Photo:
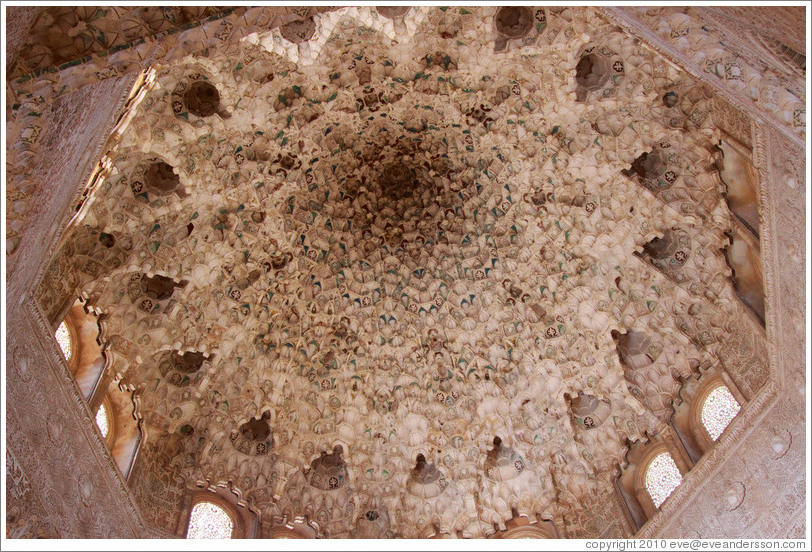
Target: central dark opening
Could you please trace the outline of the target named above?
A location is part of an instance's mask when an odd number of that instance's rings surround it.
[[[532,14],[530,9],[525,7],[502,7],[498,12],[496,18],[496,26],[498,31],[504,35],[511,38],[517,38],[525,35],[529,30],[532,24]]]
[[[200,117],[208,117],[216,113],[220,104],[220,95],[216,88],[210,83],[203,81],[199,81],[193,83],[184,95],[184,102],[189,112]]]
[[[179,183],[179,176],[174,173],[172,166],[164,162],[156,162],[148,166],[144,174],[144,178],[149,190],[160,195],[168,194],[174,191],[177,187]]]

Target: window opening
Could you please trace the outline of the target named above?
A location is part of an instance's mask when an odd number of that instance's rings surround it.
[[[726,386],[720,385],[711,391],[703,403],[701,414],[701,421],[713,441],[716,441],[740,410],[741,406],[736,400]]]
[[[65,322],[63,321],[58,328],[55,334],[55,337],[61,349],[66,360],[70,361],[72,354],[72,350],[70,332]]]
[[[108,420],[107,411],[103,403],[99,408],[96,415],[96,423],[100,430],[103,438],[106,438],[109,432]]]
[[[191,514],[187,534],[187,539],[231,539],[234,526],[232,519],[224,509],[210,502],[199,502],[193,507]]]
[[[662,452],[653,459],[648,465],[645,476],[645,486],[654,504],[657,509],[667,499],[681,482],[682,477],[671,455],[667,452]]]

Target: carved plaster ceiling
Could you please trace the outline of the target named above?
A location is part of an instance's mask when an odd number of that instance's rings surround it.
[[[173,6],[168,7],[146,6],[134,9],[125,7],[67,6],[42,7],[33,22],[29,37],[23,45],[19,56],[10,63],[8,75],[12,78],[40,69],[78,61],[86,56],[130,44],[156,34],[186,27],[196,21],[221,14],[228,9],[219,7]]]
[[[709,169],[713,132],[706,124],[708,95],[682,73],[586,8],[522,8],[509,14],[493,8],[425,7],[381,15],[373,8],[345,8],[249,37],[213,54],[155,68],[155,81],[110,157],[112,166],[40,289],[44,304],[67,288],[77,289],[103,317],[115,370],[138,391],[147,436],[131,486],[148,518],[173,532],[182,489],[197,482],[231,482],[246,503],[266,519],[308,517],[324,536],[487,536],[516,514],[563,520],[569,535],[596,536],[617,520],[612,484],[629,441],[663,429],[680,377],[718,362],[718,345],[725,340],[741,342],[739,371],[758,374],[765,362],[748,348],[749,333],[736,325],[733,293],[723,252],[730,215]]]

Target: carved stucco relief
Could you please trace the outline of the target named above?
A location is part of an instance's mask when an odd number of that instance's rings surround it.
[[[29,487],[47,507],[39,515],[62,537],[75,537],[91,535],[110,538],[132,538],[140,533],[143,525],[126,486],[99,434],[81,393],[71,380],[65,363],[38,308],[30,302],[9,312],[16,325],[7,329],[7,339],[11,346],[9,352],[9,377],[7,383],[9,414],[7,418],[7,449],[29,482]],[[37,509],[20,516],[37,516]]]
[[[789,80],[785,74],[779,76],[763,65],[764,53],[741,48],[742,43],[749,46],[748,42],[738,43],[739,48],[728,45],[723,26],[716,28],[702,19],[700,11],[689,8],[659,6],[652,8],[639,7],[629,8],[603,8],[607,16],[682,67],[701,82],[706,83],[737,108],[763,123],[780,131],[798,146],[802,146],[806,132],[806,110],[804,102],[804,91],[795,85],[801,81],[798,77]],[[735,31],[730,31],[734,36],[731,41],[738,42]]]
[[[614,520],[612,514],[620,506],[612,494],[603,494],[602,496],[593,500],[587,507],[576,514],[567,513],[563,515],[563,523],[566,527],[565,533],[570,536],[594,536],[598,534],[605,536],[618,536],[630,534],[629,527]],[[803,297],[797,295],[797,290],[802,289],[802,285],[798,284],[798,252],[800,251],[802,267],[803,242],[797,242],[798,236],[803,236],[803,225],[798,226],[798,222],[803,220],[803,213],[797,212],[797,205],[803,205],[803,201],[797,204],[789,200],[786,205],[781,205],[781,209],[796,206],[794,211],[788,209],[784,211],[779,210],[778,212],[789,213],[791,220],[783,222],[792,222],[795,226],[788,224],[784,226],[778,223],[777,227],[782,230],[786,229],[789,236],[786,237],[790,252],[786,265],[781,265],[781,271],[794,275],[795,280],[787,280],[787,293],[793,294],[792,299],[794,305],[803,304]],[[751,512],[758,508],[767,508],[769,507],[758,503],[754,507],[751,502],[747,502],[748,491],[748,485],[757,485],[760,477],[766,469],[759,471],[758,466],[754,464],[749,470],[740,473],[748,473],[747,480],[730,483],[727,487],[714,489],[712,493],[712,499],[716,501],[714,505],[720,501],[726,504],[731,505],[738,502],[737,508],[742,512]],[[36,246],[29,250],[21,250],[23,254],[19,263],[21,268],[11,281],[21,289],[25,289],[25,283],[29,280],[22,275],[30,276],[34,274],[42,275],[45,268],[41,263],[42,259],[50,256],[43,247],[47,244],[42,243],[43,250]],[[756,414],[760,414],[763,409],[768,409],[776,394],[773,384],[770,384],[760,392],[756,392],[763,382],[767,373],[765,369],[753,382],[752,392],[755,398],[750,408],[749,413],[739,425],[744,425],[746,419],[751,421],[756,418]],[[783,505],[790,507],[796,507],[797,481],[785,480],[775,480],[774,486],[765,488],[768,496],[772,496],[781,500]],[[64,214],[56,219],[66,222],[70,212],[71,200],[76,200],[76,195],[73,191],[84,184],[84,179],[80,182],[74,182],[70,188],[70,191],[58,196],[50,198],[47,203],[51,209],[47,213],[60,212]],[[145,516],[150,523],[158,521],[169,531],[179,524],[179,520],[172,517],[173,493],[166,495],[166,504],[158,507],[152,512],[145,512]],[[96,500],[98,498],[109,500],[96,495],[98,485],[104,486],[112,484],[108,481],[89,483],[86,476],[80,481],[75,493],[75,499],[80,503]],[[792,522],[783,527],[776,527],[771,518],[765,517],[764,520],[742,525],[741,529],[750,531],[754,534],[764,534],[769,535],[771,531],[785,531],[789,532],[797,530],[792,527]],[[803,308],[793,310],[792,306],[788,304],[785,311],[791,313],[786,320],[782,320],[781,324],[787,324],[786,328],[790,331],[787,340],[798,339],[803,343],[803,322],[799,323],[798,312],[803,313]],[[149,493],[148,481],[141,482],[137,469],[134,475],[133,484],[139,488],[134,494],[142,508],[148,509],[147,504],[151,502],[156,503]],[[682,491],[678,491],[674,498],[678,498],[680,492],[686,496],[696,491],[696,487],[708,477],[710,473],[707,469],[697,471],[693,477],[689,477]],[[779,435],[774,438],[770,437],[771,441],[776,441],[773,450],[781,450],[785,438],[784,427],[780,424],[767,430],[758,426],[753,431],[761,437],[772,431],[771,435]],[[69,526],[67,534],[77,534],[83,531],[89,531],[95,534],[104,535],[101,518],[93,520],[84,520],[85,525],[80,529],[75,526]],[[803,173],[803,165],[799,170],[796,162],[794,166],[791,151],[787,149],[782,151],[780,159],[783,165],[794,167],[795,183],[799,183],[798,188],[803,191],[803,176],[797,176]],[[105,114],[102,109],[95,120],[81,122],[90,128],[104,128],[104,121],[115,121],[111,111]],[[320,501],[326,504],[330,504],[332,500],[327,493],[332,492],[328,489],[327,491],[318,491],[308,490],[310,498],[314,501]],[[787,358],[792,365],[803,367],[803,349],[795,347]],[[669,276],[674,277],[673,272],[666,275],[657,272],[657,276],[649,276],[653,278],[659,278],[658,282],[662,287],[671,290],[676,290],[674,282],[669,281]],[[670,511],[688,511],[700,502],[683,503],[678,500],[672,500]],[[774,339],[771,343],[771,359],[775,368],[782,372],[782,366],[775,364],[775,359],[786,344],[778,345]],[[665,516],[660,515],[651,525],[644,529],[641,535],[650,534],[659,534],[658,531],[663,530],[659,525]],[[85,159],[80,157],[81,152],[68,150],[67,156],[61,161],[65,162],[76,159],[81,159],[82,166],[86,166],[95,159]],[[39,328],[40,342],[27,344],[32,351],[41,350],[43,340],[45,340],[48,333],[44,326]],[[375,454],[380,453],[373,448],[366,451],[356,450],[357,458],[361,458],[365,455],[369,456],[370,466],[376,466]],[[706,466],[712,466],[722,461],[722,450],[721,448],[704,461]],[[716,353],[712,347],[705,349],[697,347],[696,352],[697,358],[713,358]],[[87,142],[99,144],[99,149],[103,143],[104,133],[99,133],[83,137]],[[738,464],[728,456],[724,468],[725,472],[729,469],[732,474],[736,469],[740,470],[745,467]],[[776,466],[787,467],[795,466],[792,454],[787,453]],[[773,408],[779,419],[792,420],[792,409],[780,410]],[[149,445],[143,452],[143,466],[148,466],[151,458],[157,458],[153,453]],[[727,443],[744,441],[743,432],[740,430],[728,436]],[[668,216],[669,222],[693,222],[696,218],[682,218],[671,212]],[[274,488],[284,488],[271,485],[268,488],[268,496],[263,498],[262,492],[256,492],[257,501],[268,501]],[[716,529],[712,526],[703,529],[703,521],[698,515],[695,520],[698,530],[707,530],[710,535]],[[60,418],[59,420],[52,418],[49,423],[51,428],[58,428],[66,422]],[[790,438],[794,439],[792,446],[786,450],[797,451],[798,438],[794,433],[790,432]],[[73,181],[69,174],[64,172],[53,175],[59,180]],[[554,468],[557,474],[565,478],[573,476],[566,471],[559,466]],[[782,276],[777,276],[772,280],[768,279],[768,292],[776,286],[775,280],[781,281]],[[775,335],[776,324],[774,320],[768,323],[768,329],[769,335]],[[118,82],[115,88],[120,96],[122,92],[126,94],[126,86]],[[46,233],[47,238],[43,239],[43,242],[50,242],[49,249],[54,247],[54,238]],[[802,368],[800,373],[796,367],[794,378],[804,382]],[[691,280],[681,282],[686,288],[685,293],[691,294],[690,288]],[[638,271],[642,274],[647,274],[651,271],[651,267],[639,267]],[[551,42],[555,39],[555,26],[548,29]],[[76,444],[76,457],[82,457],[82,445]],[[126,526],[135,527],[137,531],[143,531],[139,524],[131,521]],[[64,467],[54,466],[54,474],[64,473]],[[285,439],[291,439],[284,433],[280,433],[281,443],[286,443]],[[47,217],[42,216],[43,212],[38,211],[34,213],[40,221]],[[744,513],[740,520],[750,520],[753,515]],[[765,344],[759,344],[756,338],[753,347],[755,351]],[[379,485],[382,473],[377,473],[373,477]],[[80,403],[72,404],[69,408],[81,410]],[[139,365],[141,360],[132,356],[133,365]],[[770,252],[765,254],[766,262],[773,266],[769,256]],[[382,397],[378,400],[383,404],[391,397]],[[110,90],[100,88],[102,95],[109,94]],[[44,231],[45,227],[31,226],[32,229]],[[58,387],[65,384],[51,381],[50,384]],[[645,196],[645,202],[652,202],[654,197]],[[633,313],[642,319],[644,315],[639,311]],[[234,424],[246,421],[242,419],[233,419]],[[86,427],[91,427],[93,423],[85,419]],[[667,530],[678,530],[679,528],[669,525]],[[175,492],[178,496],[182,491],[178,485]],[[589,438],[583,435],[579,437],[589,443]],[[721,274],[710,269],[709,275]],[[771,205],[769,196],[765,201],[765,205]],[[20,343],[25,343],[24,336],[19,336]],[[696,511],[703,512],[706,506],[702,506]],[[23,473],[29,474],[26,468],[19,470]],[[298,266],[308,262],[301,259]],[[674,354],[675,350],[667,351],[668,355]],[[680,296],[680,291],[670,291]],[[654,320],[656,312],[651,315],[651,320]],[[290,511],[294,513],[298,511],[294,507]],[[723,516],[727,514],[720,510],[719,514]],[[21,391],[25,387],[19,387],[16,392]],[[350,518],[353,514],[344,512]],[[567,497],[560,498],[566,503]],[[608,135],[605,140],[613,140]],[[54,432],[61,433],[58,429],[53,429]],[[220,466],[215,466],[215,470],[220,470]],[[99,100],[86,100],[92,103]],[[290,167],[285,169],[283,162],[282,168],[289,171]],[[165,262],[170,259],[164,259],[158,262]],[[584,489],[573,488],[578,492]],[[660,204],[652,203],[649,207]],[[21,369],[20,374],[27,373]],[[122,519],[126,518],[128,514],[124,514]],[[295,217],[292,223],[297,224]],[[802,271],[800,281],[803,282]],[[737,364],[734,369],[741,368]],[[261,393],[260,389],[256,389],[257,393]],[[779,312],[784,313],[784,307]],[[317,453],[318,449],[310,452]],[[13,338],[18,339],[16,333]],[[798,388],[797,383],[793,389]],[[77,125],[77,120],[72,122]],[[714,266],[712,261],[709,266]],[[25,431],[21,426],[20,431]],[[288,497],[284,500],[291,501]],[[111,83],[110,88],[115,87]],[[238,160],[236,164],[242,164]],[[624,307],[620,307],[620,313]],[[186,445],[182,445],[180,451]],[[382,531],[382,527],[376,531]],[[224,466],[223,472],[227,471]],[[800,349],[800,356],[797,355]],[[47,134],[47,130],[42,133]],[[763,359],[760,364],[764,364]],[[388,516],[384,516],[384,517],[388,520]],[[603,520],[607,523],[599,522]],[[46,224],[42,221],[41,225]],[[510,167],[507,172],[510,173]],[[119,170],[123,172],[124,168]],[[10,343],[14,341],[9,339]],[[324,496],[319,495],[321,492]],[[778,140],[777,136],[774,140]],[[701,270],[698,274],[702,274]]]
[[[15,145],[8,150],[7,231],[7,246],[12,254],[8,257],[9,291],[12,297],[21,297],[39,276],[42,255],[51,256],[49,250],[61,236],[80,198],[81,191],[102,153],[103,148],[136,77],[131,74],[90,84],[71,94],[62,96],[57,100],[52,96],[31,96],[22,102],[6,122],[10,138],[17,138]]]
[[[803,151],[777,132],[757,125],[754,130],[754,158],[760,174],[763,229],[761,248],[765,268],[765,291],[769,305],[767,327],[769,359],[772,368],[770,381],[745,408],[720,444],[700,461],[657,518],[653,519],[638,535],[644,537],[689,538],[694,536],[708,538],[728,536],[732,527],[735,533],[751,538],[801,538],[807,529],[804,507],[806,477],[804,465],[807,434],[807,426],[804,419],[806,378],[805,284],[805,159]]]
[[[38,490],[32,490],[31,484],[10,449],[6,448],[6,501],[8,505],[6,514],[7,534],[8,538],[55,538],[59,536],[59,532],[50,525],[47,515],[47,510],[43,508]]]

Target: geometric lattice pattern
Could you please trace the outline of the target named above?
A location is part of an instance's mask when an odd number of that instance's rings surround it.
[[[72,351],[70,333],[65,322],[63,321],[58,328],[55,334],[55,337],[62,351],[64,356],[67,361],[71,360]]]
[[[713,441],[716,441],[725,429],[742,408],[725,385],[721,385],[713,390],[707,397],[702,407],[701,416],[701,421]]]
[[[108,420],[106,409],[104,405],[101,405],[97,412],[96,417],[96,423],[100,430],[103,438],[106,438],[109,431]]]
[[[654,458],[648,466],[645,476],[645,485],[654,504],[658,508],[682,481],[682,477],[671,455],[667,452],[663,452]]]
[[[194,506],[191,515],[187,535],[187,539],[227,539],[231,538],[233,527],[233,521],[225,510],[209,502],[200,502]]]

